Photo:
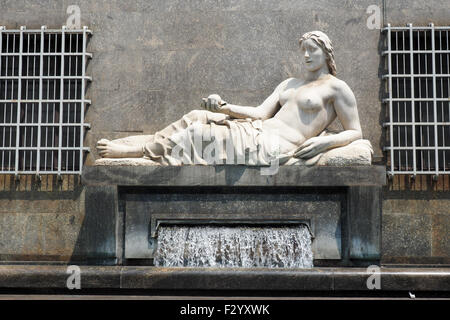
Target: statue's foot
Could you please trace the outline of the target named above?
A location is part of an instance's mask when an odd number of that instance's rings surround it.
[[[100,156],[104,158],[134,158],[143,156],[142,151],[142,146],[129,146],[122,144],[116,143],[106,139],[102,139],[97,142],[97,149]]]
[[[152,141],[153,139],[153,135],[136,135],[134,136],[130,136],[113,140],[110,141],[113,143],[118,144],[122,144],[130,146],[137,146],[137,145],[141,146]]]

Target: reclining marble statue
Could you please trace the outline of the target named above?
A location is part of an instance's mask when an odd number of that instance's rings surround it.
[[[304,70],[300,77],[287,79],[280,83],[269,97],[260,105],[256,107],[235,105],[222,100],[219,95],[214,94],[201,101],[202,110],[194,110],[184,115],[177,121],[152,135],[133,136],[114,140],[100,139],[97,144],[99,155],[103,158],[96,161],[96,165],[139,165],[240,164],[260,166],[268,166],[275,158],[281,164],[319,165],[360,164],[370,164],[372,151],[369,141],[363,140],[355,96],[347,84],[336,77],[336,67],[332,43],[326,34],[320,31],[313,31],[304,34],[299,41]],[[337,117],[340,121],[344,130],[334,134],[329,134],[326,129]]]

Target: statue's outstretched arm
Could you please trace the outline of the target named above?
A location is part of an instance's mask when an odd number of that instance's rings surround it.
[[[266,98],[264,102],[260,105],[256,107],[235,105],[227,103],[219,108],[216,112],[224,113],[229,115],[233,118],[249,118],[254,120],[259,119],[263,120],[271,118],[278,111],[280,107],[279,102],[279,94],[285,89],[287,82],[292,79],[287,79],[277,86],[277,87],[270,96]]]

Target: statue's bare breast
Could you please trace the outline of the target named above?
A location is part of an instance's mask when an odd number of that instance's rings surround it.
[[[273,118],[264,121],[263,128],[276,134],[280,137],[281,148],[292,149],[293,146],[298,146],[310,137],[316,136],[328,126],[336,117],[336,113],[333,106],[334,91],[332,87],[330,79],[326,80],[316,81],[312,83],[304,84],[299,80],[295,79],[288,84],[285,90],[280,93],[279,98],[280,108]]]

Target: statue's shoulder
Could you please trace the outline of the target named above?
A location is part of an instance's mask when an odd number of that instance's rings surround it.
[[[332,79],[330,79],[331,87],[333,88],[334,94],[334,99],[342,101],[346,101],[348,105],[355,105],[355,96],[353,92],[346,82],[333,76],[332,75]]]
[[[286,79],[279,84],[282,85],[286,85],[293,82],[298,81],[300,80],[297,79],[292,77],[287,79]]]
[[[287,87],[289,85],[293,85],[297,84],[301,82],[301,80],[293,77],[289,78],[288,78],[281,82],[278,87]]]
[[[351,88],[350,88],[346,82],[332,75],[330,75],[330,79],[329,80],[331,85],[333,89],[335,89],[337,93],[345,93],[352,92]]]
[[[284,80],[280,83],[278,85],[275,90],[277,92],[283,91],[291,84],[296,81],[298,81],[298,79],[294,78],[289,78],[285,80]]]

